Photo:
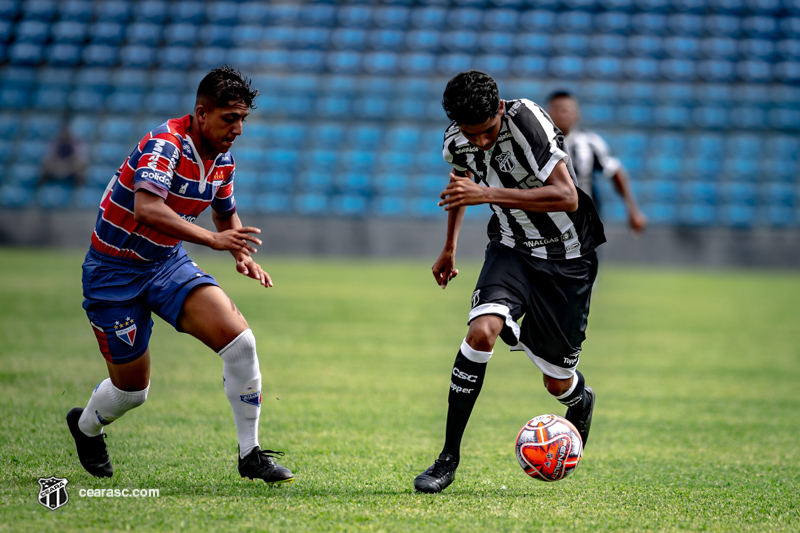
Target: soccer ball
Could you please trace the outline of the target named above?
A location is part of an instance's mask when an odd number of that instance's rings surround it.
[[[528,475],[536,479],[549,482],[557,481],[562,479],[574,471],[581,459],[583,450],[582,440],[575,426],[564,418],[556,415],[548,414],[538,416],[528,421],[521,429],[516,440],[516,456],[521,467]]]

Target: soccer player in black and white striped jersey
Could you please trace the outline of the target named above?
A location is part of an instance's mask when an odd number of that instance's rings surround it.
[[[595,172],[612,181],[616,191],[624,201],[628,217],[628,223],[635,236],[646,230],[647,220],[640,210],[633,194],[628,176],[620,161],[612,156],[606,142],[595,132],[579,130],[575,127],[580,119],[579,105],[575,97],[567,91],[557,91],[548,96],[548,111],[554,123],[565,135],[564,142],[575,171],[578,186],[591,196],[598,206],[600,200],[595,192],[594,178]]]
[[[488,204],[493,213],[488,230],[490,241],[472,299],[468,332],[459,349],[451,374],[444,448],[434,464],[414,480],[416,491],[438,493],[452,483],[460,458],[461,439],[484,379],[486,368],[498,336],[514,350],[524,351],[542,372],[544,385],[567,408],[566,418],[577,427],[585,444],[588,436],[594,404],[594,393],[576,369],[588,319],[590,295],[597,272],[596,247],[605,242],[604,229],[590,198],[576,186],[576,180],[561,134],[542,107],[529,100],[500,100],[496,82],[486,73],[471,71],[458,74],[447,83],[442,104],[452,122],[445,132],[443,156],[453,168],[439,203],[448,213],[445,247],[431,269],[437,282],[443,289],[458,273],[455,264],[457,239],[466,206]],[[516,321],[525,316],[520,326]]]

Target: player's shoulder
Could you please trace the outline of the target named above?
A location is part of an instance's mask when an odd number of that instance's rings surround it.
[[[517,99],[515,100],[507,100],[505,114],[509,119],[518,124],[523,124],[530,121],[545,122],[550,122],[549,116],[541,106],[534,102],[528,99]]]

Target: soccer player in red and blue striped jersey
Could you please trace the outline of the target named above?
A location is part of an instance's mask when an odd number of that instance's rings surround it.
[[[258,427],[261,405],[261,374],[257,356],[255,338],[247,322],[213,278],[196,266],[181,245],[185,241],[229,252],[235,257],[237,271],[260,282],[263,287],[272,287],[272,279],[251,256],[261,242],[256,236],[260,229],[241,225],[233,192],[235,162],[229,151],[242,130],[258,92],[240,71],[226,66],[209,71],[200,83],[193,114],[169,120],[143,137],[111,180],[102,197],[99,213],[83,268],[84,307],[106,362],[109,377],[96,387],[85,409],[76,407],[67,414],[67,423],[75,440],[81,465],[94,476],[109,477],[114,474],[104,440],[103,428],[146,400],[149,388],[150,364],[149,340],[153,323],[151,313],[155,313],[176,328],[197,338],[222,357],[224,391],[232,407],[239,444],[239,472],[242,477],[259,478],[270,484],[293,481],[293,473],[276,462],[273,454],[283,454],[259,448]],[[216,233],[192,223],[210,204]]]

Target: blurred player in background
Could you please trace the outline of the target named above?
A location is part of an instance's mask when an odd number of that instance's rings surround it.
[[[604,177],[613,181],[615,189],[624,201],[628,217],[628,223],[635,236],[646,230],[647,220],[640,210],[635,200],[628,177],[620,161],[611,156],[608,146],[600,136],[593,132],[579,130],[575,127],[580,119],[580,112],[577,100],[572,94],[566,91],[558,91],[551,94],[548,99],[548,112],[554,123],[565,134],[564,143],[573,165],[577,179],[578,186],[591,197],[599,208],[600,202],[593,179],[594,173],[598,172]]]
[[[251,81],[238,71],[226,66],[210,71],[199,84],[194,113],[167,121],[142,139],[116,173],[104,193],[90,247],[83,265],[84,306],[106,362],[109,377],[96,387],[85,409],[75,407],[66,416],[83,467],[94,476],[111,477],[113,470],[104,440],[104,427],[145,402],[149,391],[150,361],[149,342],[155,313],[178,330],[193,335],[222,358],[224,390],[232,407],[239,444],[238,468],[240,476],[272,483],[292,482],[294,475],[273,458],[283,453],[260,449],[258,437],[262,381],[254,336],[246,320],[212,277],[203,271],[189,258],[181,243],[185,241],[232,253],[237,271],[271,288],[271,278],[250,256],[262,242],[252,234],[261,233],[257,227],[243,227],[236,210],[233,189],[235,162],[229,151],[241,130],[259,92],[251,87]],[[192,223],[210,204],[216,233]]]
[[[496,81],[483,72],[471,71],[455,75],[445,88],[442,104],[452,123],[445,132],[443,156],[453,169],[439,205],[449,212],[445,246],[431,270],[442,289],[458,274],[455,265],[457,238],[467,205],[489,204],[494,213],[488,226],[489,240],[468,319],[469,328],[456,357],[451,376],[444,448],[435,463],[413,481],[418,492],[438,493],[452,483],[460,458],[461,439],[484,380],[484,375],[498,335],[514,350],[524,351],[542,372],[545,388],[567,407],[566,418],[576,426],[585,444],[589,435],[595,395],[576,369],[588,319],[590,294],[597,272],[596,247],[605,242],[604,230],[591,200],[578,186],[560,133],[543,109],[529,100],[500,100]],[[521,326],[516,321],[524,316]]]

